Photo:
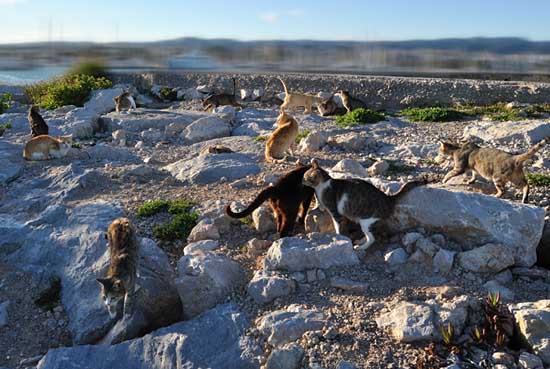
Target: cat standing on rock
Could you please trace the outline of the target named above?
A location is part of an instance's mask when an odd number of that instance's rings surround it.
[[[26,144],[23,153],[23,157],[27,160],[47,160],[65,157],[71,148],[72,142],[72,136],[60,136],[58,139],[48,135],[42,135],[33,138]]]
[[[45,135],[49,135],[49,128],[48,126],[39,112],[40,111],[39,106],[33,105],[29,108],[28,115],[28,119],[30,126],[31,130],[31,134],[33,138],[38,136]]]
[[[118,113],[124,110],[128,111],[135,110],[136,108],[136,104],[134,99],[131,94],[127,91],[125,91],[120,95],[114,98],[115,104],[116,104],[115,108],[117,113]]]
[[[396,194],[389,196],[367,181],[356,179],[334,179],[324,170],[320,167],[317,161],[313,160],[310,168],[304,175],[303,184],[314,189],[320,207],[327,210],[332,218],[336,232],[341,235],[341,226],[344,219],[350,220],[360,225],[361,229],[365,236],[365,242],[358,247],[364,251],[373,244],[375,239],[369,228],[379,220],[387,218],[392,214],[397,200],[406,193],[416,187],[426,183],[422,181],[407,182]]]
[[[106,235],[110,252],[110,264],[106,277],[97,279],[102,288],[101,293],[103,300],[112,319],[117,316],[119,303],[123,301],[123,315],[132,314],[132,299],[136,289],[136,280],[138,276],[139,252],[139,244],[136,238],[134,229],[128,218],[118,218],[109,225]]]

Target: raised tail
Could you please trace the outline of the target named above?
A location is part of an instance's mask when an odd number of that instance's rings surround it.
[[[413,189],[420,186],[427,184],[429,182],[426,180],[415,180],[417,181],[412,181],[408,182],[400,188],[400,190],[391,197],[395,198],[398,198],[404,195]]]
[[[513,156],[516,162],[516,163],[520,164],[531,158],[533,156],[547,143],[550,142],[550,136],[544,139],[540,142],[535,145],[529,150],[525,153]]]
[[[284,88],[285,94],[288,95],[289,93],[287,87],[285,83],[282,79],[278,77],[278,78],[282,84]]]
[[[240,212],[233,212],[229,203],[226,207],[225,211],[228,216],[234,218],[243,218],[252,214],[253,211],[262,205],[262,203],[272,197],[275,191],[273,186],[270,186],[259,193],[255,199],[247,208]]]

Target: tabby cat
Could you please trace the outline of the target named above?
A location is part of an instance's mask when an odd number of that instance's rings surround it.
[[[425,183],[421,181],[407,182],[394,196],[388,196],[369,182],[358,179],[334,179],[324,170],[320,167],[317,161],[313,160],[310,168],[304,175],[303,183],[314,189],[320,207],[327,210],[332,218],[336,233],[341,234],[342,219],[346,219],[359,224],[365,236],[365,241],[359,248],[365,250],[373,244],[375,239],[370,230],[371,225],[384,218],[388,218],[392,213],[397,200],[403,195],[412,189]]]
[[[448,182],[451,178],[459,175],[469,170],[472,172],[472,178],[466,183],[470,184],[474,182],[477,174],[488,180],[493,182],[496,188],[497,192],[495,196],[499,198],[504,195],[506,182],[510,182],[517,187],[522,189],[522,203],[528,202],[529,186],[523,170],[524,162],[534,156],[546,143],[550,142],[550,136],[546,138],[534,146],[525,153],[516,155],[511,154],[501,150],[493,148],[482,148],[473,143],[467,143],[460,145],[449,142],[440,142],[439,153],[440,156],[452,156],[454,161],[454,168],[444,176],[443,183]]]
[[[126,110],[128,111],[136,109],[136,105],[135,101],[132,96],[127,90],[120,95],[114,98],[115,104],[116,104],[115,109],[117,113]]]
[[[205,98],[202,103],[204,110],[207,111],[219,106],[223,106],[230,105],[236,107],[242,108],[242,105],[237,102],[236,93],[236,79],[232,77],[233,85],[233,94],[222,93],[220,94],[212,94]]]
[[[259,193],[255,199],[247,208],[240,212],[233,212],[229,203],[226,207],[226,214],[233,218],[243,218],[248,216],[264,202],[268,200],[276,219],[277,230],[282,238],[292,235],[297,217],[300,224],[303,225],[314,194],[313,189],[302,184],[304,174],[312,167],[298,164],[298,167],[287,173],[276,182],[275,185],[268,187]]]
[[[281,110],[276,122],[277,123],[277,127],[272,133],[266,142],[265,155],[265,160],[268,162],[281,161],[285,159],[286,152],[291,151],[293,146],[295,145],[295,140],[299,133],[299,129],[297,121],[291,116]]]
[[[123,314],[131,314],[133,309],[132,304],[132,299],[136,289],[136,281],[138,274],[139,252],[139,244],[136,238],[134,229],[128,218],[118,218],[109,225],[106,235],[110,252],[110,263],[107,275],[103,278],[97,279],[102,288],[101,295],[111,317],[114,318],[118,315],[119,304],[123,301]]]
[[[353,97],[350,95],[348,91],[342,90],[344,91],[340,91],[340,95],[342,99],[342,102],[344,106],[348,113],[349,113],[354,110],[360,108],[367,108],[367,104],[361,100]]]

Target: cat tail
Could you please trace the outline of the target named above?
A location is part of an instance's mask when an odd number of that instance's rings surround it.
[[[429,182],[426,180],[418,180],[414,181],[411,181],[402,186],[400,190],[395,194],[391,197],[397,198],[400,197],[404,195],[413,189],[420,186],[424,185]]]
[[[272,186],[270,186],[259,193],[259,194],[256,198],[247,208],[240,212],[233,212],[229,203],[226,207],[225,211],[228,216],[232,218],[243,218],[252,214],[253,211],[262,205],[263,201],[264,202],[273,196],[275,192],[275,188]]]
[[[287,87],[285,83],[281,78],[277,77],[279,79],[283,86],[284,87],[285,95],[288,95],[289,93]]]
[[[537,153],[545,144],[550,142],[550,136],[544,139],[540,142],[535,145],[529,150],[525,153],[517,155],[514,156],[514,157],[516,164],[520,164],[524,162],[529,159]]]

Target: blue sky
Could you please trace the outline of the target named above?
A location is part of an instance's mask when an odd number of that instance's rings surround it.
[[[263,0],[200,0],[158,0],[154,1],[138,0],[0,0],[0,43],[57,40],[73,41],[82,40],[101,42],[154,40],[174,38],[186,36],[235,38],[247,40],[254,39],[318,39],[341,40],[393,40],[483,36],[488,37],[515,36],[538,40],[550,40],[550,0],[329,0],[303,1],[283,0],[273,1]]]

